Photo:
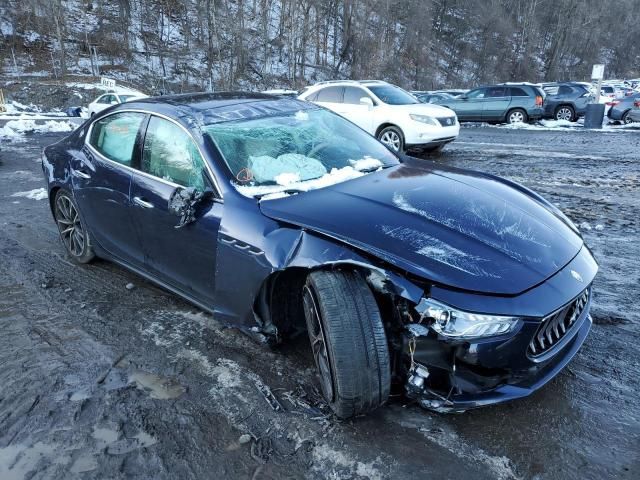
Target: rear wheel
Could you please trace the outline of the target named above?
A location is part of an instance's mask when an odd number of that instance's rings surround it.
[[[527,112],[522,109],[517,108],[512,110],[507,113],[506,119],[508,124],[525,123],[528,119]]]
[[[575,112],[573,108],[567,105],[564,105],[557,108],[555,114],[555,120],[563,120],[572,122],[575,118]]]
[[[388,147],[395,152],[402,152],[404,148],[404,139],[403,135],[401,131],[398,127],[390,126],[385,128],[380,131],[377,138],[384,144]]]
[[[631,110],[627,110],[622,116],[621,119],[623,124],[629,124],[634,123],[634,121],[630,116]]]
[[[95,255],[90,243],[89,235],[81,220],[77,206],[71,195],[66,190],[59,190],[56,195],[54,203],[54,215],[59,231],[61,240],[71,258],[80,264],[88,263],[94,259]]]
[[[372,411],[387,400],[390,387],[390,365],[387,341],[379,310],[373,294],[361,276],[354,272],[336,271],[316,271],[309,275],[303,289],[304,312],[313,355],[319,373],[322,392],[329,405],[339,418],[347,418]]]

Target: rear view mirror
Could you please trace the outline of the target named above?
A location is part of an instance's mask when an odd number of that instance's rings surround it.
[[[202,202],[213,197],[215,193],[210,189],[200,191],[192,187],[177,187],[170,196],[168,204],[168,210],[179,217],[178,223],[174,228],[181,228],[195,221],[196,207]]]
[[[359,102],[361,105],[365,105],[369,107],[373,107],[373,101],[368,97],[363,97],[361,98],[360,98]]]

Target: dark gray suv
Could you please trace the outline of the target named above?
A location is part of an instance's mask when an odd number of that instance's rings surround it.
[[[579,117],[584,116],[587,105],[593,101],[593,95],[586,84],[574,82],[559,82],[557,83],[549,83],[543,84],[543,89],[546,94],[544,105],[544,118],[552,118],[556,120],[564,120],[572,122],[576,121]]]
[[[640,100],[640,93],[636,93],[629,96],[613,100],[608,104],[612,105],[607,114],[608,118],[615,121],[620,121],[625,124],[632,123],[634,122],[631,114],[634,107],[634,102]]]
[[[455,98],[440,100],[433,102],[447,107],[455,111],[460,121],[476,121],[518,123],[541,119],[543,114],[544,93],[540,87],[532,84],[501,84],[477,88]]]

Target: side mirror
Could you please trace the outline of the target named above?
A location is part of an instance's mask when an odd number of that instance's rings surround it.
[[[365,105],[369,107],[373,107],[374,105],[372,99],[368,97],[361,97],[359,101],[359,102],[361,105]]]
[[[177,187],[170,196],[168,204],[168,210],[179,217],[178,223],[174,228],[181,228],[197,220],[195,216],[197,206],[204,201],[210,199],[214,196],[213,190],[209,189],[200,191],[192,187]]]

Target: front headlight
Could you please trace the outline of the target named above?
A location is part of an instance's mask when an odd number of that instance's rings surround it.
[[[423,319],[430,319],[434,322],[429,326],[436,332],[447,337],[464,339],[471,338],[487,337],[506,334],[515,329],[520,319],[515,317],[481,314],[466,312],[428,298],[423,298],[415,308]]]
[[[425,115],[413,114],[409,114],[410,118],[415,121],[422,123],[436,126],[440,126],[439,122],[433,117]]]

